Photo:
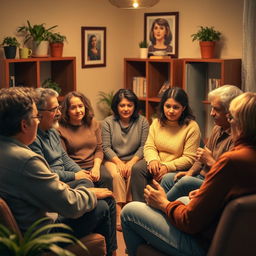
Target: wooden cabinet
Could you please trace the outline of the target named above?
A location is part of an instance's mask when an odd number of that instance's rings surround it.
[[[183,88],[187,91],[192,109],[200,126],[203,138],[207,138],[210,132],[213,125],[210,115],[210,106],[207,101],[208,92],[216,87],[221,86],[227,84],[238,86],[240,89],[241,85],[241,59],[183,59]]]
[[[14,85],[11,84],[14,77],[15,82],[15,86],[24,86],[37,88],[40,87],[45,79],[50,78],[55,82],[59,84],[62,89],[61,95],[64,95],[70,91],[76,90],[76,57],[62,57],[60,58],[50,57],[48,58],[40,58],[18,59],[2,59],[0,62],[0,88],[7,88]]]
[[[164,82],[169,81],[171,86],[175,86],[182,87],[182,60],[176,59],[150,59],[128,58],[124,58],[124,86],[125,88],[133,90],[133,83],[134,77],[144,77],[146,82],[146,88],[144,97],[139,97],[141,103],[142,111],[148,120],[151,121],[151,117],[156,113],[156,108],[161,99],[157,95]]]

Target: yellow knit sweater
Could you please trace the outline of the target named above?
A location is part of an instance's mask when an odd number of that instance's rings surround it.
[[[155,119],[151,125],[149,130],[149,134],[146,142],[144,148],[144,157],[147,163],[153,160],[159,160],[163,164],[167,166],[169,172],[177,171],[187,169],[191,167],[195,160],[196,150],[198,148],[200,141],[200,130],[198,124],[193,120],[187,125],[179,126],[178,123],[172,123],[170,122],[164,126],[161,125],[158,119]]]

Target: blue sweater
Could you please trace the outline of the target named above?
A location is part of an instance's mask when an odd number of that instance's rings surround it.
[[[81,168],[67,155],[66,151],[62,148],[60,137],[58,133],[55,129],[50,129],[46,131],[42,131],[41,129],[38,129],[37,136],[36,140],[29,146],[33,151],[41,155],[45,158],[49,165],[52,171],[59,175],[61,181],[66,182],[73,181],[75,178],[75,172],[81,171]]]

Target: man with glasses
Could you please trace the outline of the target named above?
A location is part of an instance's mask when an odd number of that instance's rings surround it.
[[[79,185],[74,189],[70,188],[67,184],[61,182],[57,174],[51,171],[47,162],[42,156],[32,151],[28,146],[36,139],[38,126],[41,118],[43,119],[48,117],[51,124],[55,123],[54,112],[51,117],[49,113],[40,115],[34,102],[33,90],[28,88],[15,87],[6,89],[0,89],[0,164],[1,168],[0,175],[0,195],[7,203],[11,209],[20,228],[23,234],[36,220],[47,216],[47,212],[52,212],[57,213],[60,217],[55,221],[69,224],[73,229],[74,235],[80,238],[92,232],[100,233],[105,237],[108,251],[107,255],[111,256],[116,246],[111,233],[111,224],[109,208],[106,202],[102,200],[97,200],[98,195],[103,198],[113,195],[110,190],[102,188],[87,188],[83,185]],[[53,101],[47,107],[53,108],[57,106],[57,102]],[[48,219],[44,224],[51,223],[56,219]]]
[[[61,181],[65,182],[69,182],[69,186],[74,186],[79,182],[74,182],[78,180],[84,180],[80,182],[87,184],[85,185],[88,187],[93,187],[93,184],[89,175],[83,170],[70,158],[62,147],[60,141],[58,132],[53,128],[58,128],[59,123],[58,122],[61,114],[60,110],[61,108],[58,101],[58,93],[52,89],[46,88],[36,88],[37,104],[37,108],[39,113],[42,117],[39,125],[36,140],[29,146],[33,151],[43,156],[47,161],[53,171],[59,175]]]
[[[90,176],[86,171],[81,169],[68,155],[62,146],[60,137],[58,131],[54,128],[57,128],[59,124],[58,122],[61,114],[58,99],[58,93],[52,89],[48,88],[36,88],[36,103],[38,111],[42,118],[38,127],[37,136],[34,142],[29,146],[32,150],[45,158],[53,172],[58,174],[60,180],[68,184],[70,187],[75,188],[82,185],[86,187],[92,187],[94,186]],[[112,192],[105,188],[93,188],[97,191],[96,196],[99,199],[105,199],[103,200],[99,200],[107,204],[110,220],[110,224],[109,237],[106,238],[107,247],[109,251],[113,251],[117,248],[116,241],[116,217],[115,219],[116,214],[115,201],[112,197]],[[79,223],[70,221],[67,223],[78,230],[81,228]],[[105,193],[106,189],[111,197],[106,197]],[[103,231],[106,227],[102,227]]]
[[[243,92],[238,87],[231,85],[224,85],[208,93],[208,98],[211,105],[211,110],[210,114],[214,121],[215,125],[212,130],[212,132],[204,148],[199,147],[196,152],[197,160],[190,169],[186,172],[170,173],[165,175],[161,181],[161,185],[167,194],[168,201],[173,201],[180,197],[188,195],[190,191],[198,189],[202,184],[206,174],[219,157],[219,156],[228,151],[233,147],[233,142],[231,136],[230,124],[228,121],[228,112],[230,101]]]

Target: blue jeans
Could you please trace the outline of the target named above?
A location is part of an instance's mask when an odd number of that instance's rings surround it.
[[[107,250],[107,256],[109,256],[117,249],[116,230],[116,203],[114,199],[110,197],[100,200],[98,200],[96,208],[89,212],[87,212],[79,218],[75,219],[60,217],[58,218],[57,222],[66,224],[70,226],[73,230],[73,234],[78,238],[83,237],[91,233],[98,233],[104,236],[106,242]],[[61,230],[63,232],[67,232],[62,230]]]
[[[185,233],[176,228],[171,224],[164,213],[159,210],[150,207],[146,204],[142,202],[135,202],[135,201],[128,204],[122,209],[121,216],[123,234],[128,252],[129,256],[135,256],[137,249],[141,244],[148,243],[158,250],[166,254],[169,254],[173,256],[202,256],[207,254],[198,244],[195,238],[191,235]]]
[[[162,178],[161,185],[164,189],[167,195],[168,200],[171,201],[175,201],[177,198],[188,195],[190,191],[200,188],[205,178],[201,175],[193,176],[184,176],[176,182],[174,182],[174,177],[177,173],[168,173]]]

